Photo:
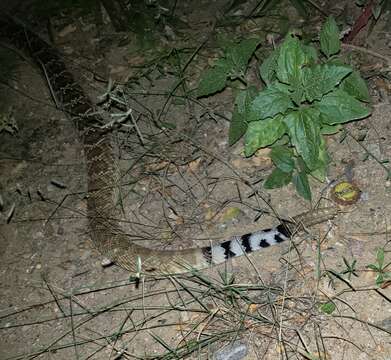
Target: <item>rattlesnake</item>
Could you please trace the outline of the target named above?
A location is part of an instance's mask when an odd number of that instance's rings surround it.
[[[229,258],[237,256],[279,243],[290,238],[292,233],[298,229],[331,219],[337,214],[337,209],[332,207],[320,209],[293,217],[291,221],[284,221],[272,229],[265,229],[233,238],[217,245],[176,251],[150,249],[131,242],[122,229],[117,219],[119,215],[116,207],[118,196],[119,174],[118,160],[115,154],[110,131],[102,129],[103,119],[95,113],[91,102],[73,76],[67,69],[60,53],[40,37],[17,21],[8,16],[0,20],[0,34],[12,39],[12,45],[28,52],[42,71],[57,105],[72,118],[81,137],[87,165],[88,193],[87,201],[90,232],[94,246],[106,257],[120,266],[134,273],[141,271],[145,273],[177,273],[184,272],[192,268],[199,269],[223,262]]]

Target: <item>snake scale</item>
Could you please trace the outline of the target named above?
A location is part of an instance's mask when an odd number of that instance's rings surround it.
[[[0,22],[0,35],[14,46],[29,54],[39,67],[47,82],[58,107],[71,117],[80,135],[86,159],[88,184],[87,211],[91,237],[94,245],[99,252],[123,268],[137,274],[141,270],[144,274],[183,273],[192,268],[199,269],[223,262],[229,258],[238,256],[276,244],[286,240],[298,229],[316,224],[332,218],[338,213],[337,209],[332,207],[315,210],[293,217],[291,221],[283,221],[272,229],[266,229],[235,237],[216,245],[182,250],[156,250],[141,246],[129,240],[118,221],[119,215],[116,205],[118,197],[119,171],[118,159],[115,153],[111,133],[102,129],[103,119],[94,112],[94,106],[72,74],[67,68],[60,52],[23,24],[9,16],[2,16]]]

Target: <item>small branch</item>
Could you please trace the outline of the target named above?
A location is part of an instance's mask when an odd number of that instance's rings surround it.
[[[344,41],[346,43],[351,43],[356,36],[360,31],[360,30],[368,24],[369,20],[373,15],[372,11],[374,3],[374,0],[371,0],[364,8],[360,15],[353,25],[352,29],[348,35],[346,37]]]
[[[387,56],[380,54],[379,53],[372,50],[367,49],[363,47],[357,46],[355,45],[342,43],[342,47],[348,49],[357,51],[368,54],[375,57],[379,58],[385,61],[389,67],[388,70],[391,70],[391,58]]]

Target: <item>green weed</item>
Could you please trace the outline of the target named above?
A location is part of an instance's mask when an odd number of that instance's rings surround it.
[[[346,267],[346,268],[340,272],[338,273],[342,276],[346,274],[349,281],[351,280],[351,276],[354,275],[355,277],[359,277],[358,276],[356,268],[357,260],[355,259],[353,259],[352,263],[349,263],[347,259],[344,256],[343,259],[344,263]]]
[[[376,273],[376,284],[377,286],[381,286],[386,280],[391,279],[391,272],[385,270],[391,265],[391,261],[386,264],[384,262],[384,249],[382,248],[378,248],[376,255],[376,262],[372,264],[367,265],[367,267]]]
[[[259,67],[259,74],[266,87],[261,91],[246,82],[246,73],[249,62],[260,42],[258,39],[248,39],[225,48],[223,57],[216,61],[213,67],[207,70],[200,80],[198,88],[198,97],[208,96],[224,89],[234,80],[238,80],[246,87],[239,91],[235,100],[235,105],[229,132],[229,142],[232,145],[244,135],[245,155],[250,156],[260,149],[272,145],[271,158],[276,167],[264,183],[264,187],[269,189],[282,187],[292,182],[301,196],[311,201],[311,193],[308,176],[324,181],[329,160],[324,135],[333,134],[339,131],[343,123],[367,117],[371,111],[364,103],[370,101],[368,90],[365,82],[357,71],[342,62],[338,55],[341,47],[338,28],[334,19],[329,17],[320,31],[320,55],[314,46],[303,43],[294,33],[289,33],[281,45],[270,54]]]

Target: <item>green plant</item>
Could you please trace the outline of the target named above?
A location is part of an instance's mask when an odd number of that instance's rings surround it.
[[[346,267],[347,268],[338,273],[342,276],[346,274],[349,281],[351,280],[351,276],[353,275],[356,277],[358,277],[358,275],[356,271],[356,266],[357,260],[355,259],[354,258],[352,262],[351,265],[345,257],[343,257],[343,260]]]
[[[377,286],[381,286],[386,280],[391,279],[391,272],[386,271],[386,270],[391,264],[391,262],[384,264],[384,249],[382,248],[378,248],[376,255],[376,263],[367,265],[367,268],[371,269],[373,271],[377,274],[376,279],[376,284]]]
[[[228,44],[224,50],[224,54],[223,57],[216,61],[213,67],[208,69],[201,79],[197,91],[198,98],[199,97],[210,95],[222,90],[227,86],[229,80],[234,80],[238,79],[246,85],[245,75],[247,70],[247,66],[249,61],[260,42],[258,39],[250,38],[252,39],[246,39],[237,44]]]
[[[322,312],[328,315],[330,315],[336,310],[336,306],[332,301],[328,301],[328,302],[320,304],[319,309]]]
[[[324,181],[329,160],[324,135],[333,134],[339,131],[342,123],[363,118],[370,114],[370,109],[363,103],[370,101],[368,90],[365,82],[356,71],[342,62],[337,55],[340,51],[339,31],[334,19],[329,17],[320,31],[320,56],[314,46],[303,43],[295,34],[289,33],[281,45],[270,54],[259,67],[260,76],[265,84],[265,88],[260,92],[253,86],[247,85],[245,75],[249,61],[259,43],[256,39],[248,39],[225,49],[225,55],[201,77],[198,89],[198,96],[208,96],[221,90],[229,84],[229,80],[239,79],[247,87],[238,91],[229,132],[229,142],[231,146],[245,134],[245,156],[251,156],[260,148],[272,146],[271,159],[276,167],[264,183],[266,189],[282,187],[292,182],[300,195],[306,199],[311,201],[311,193],[308,176]]]

